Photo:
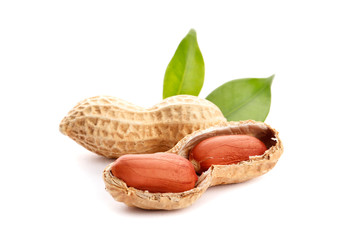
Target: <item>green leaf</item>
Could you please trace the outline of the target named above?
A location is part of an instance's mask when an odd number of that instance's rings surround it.
[[[193,95],[197,96],[200,92],[203,85],[205,72],[204,62],[203,57],[199,48],[197,41],[196,33],[194,29],[191,29],[185,37],[180,43],[173,57],[167,67],[165,74],[163,88],[163,97],[164,99],[171,96],[183,94]]]
[[[267,78],[249,78],[233,80],[222,85],[216,89],[205,98],[218,106],[228,121],[235,121],[252,119],[258,121],[265,121],[270,109],[271,99],[271,86],[274,76],[274,75]]]

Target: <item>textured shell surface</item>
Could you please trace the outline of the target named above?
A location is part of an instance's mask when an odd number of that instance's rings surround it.
[[[133,188],[127,186],[125,182],[115,177],[111,173],[111,164],[107,166],[103,173],[106,189],[113,197],[117,201],[123,202],[129,206],[133,206],[145,209],[162,209],[169,210],[183,208],[189,206],[197,200],[209,187],[217,185],[243,182],[264,174],[271,170],[275,165],[282,154],[283,150],[283,146],[277,131],[265,123],[248,120],[249,121],[231,122],[226,122],[201,130],[196,131],[186,136],[181,140],[171,149],[168,152],[177,154],[183,157],[187,158],[191,149],[203,140],[213,136],[243,134],[253,136],[259,139],[266,145],[267,149],[263,155],[259,156],[251,156],[249,160],[229,165],[214,165],[201,175],[194,189],[181,193],[151,193]]]
[[[107,96],[98,96],[85,99],[77,104],[60,123],[60,131],[90,151],[109,158],[116,158],[125,154],[148,153],[163,152],[169,150],[181,139],[185,136],[199,129],[204,129],[222,122],[226,121],[223,115],[216,105],[204,99],[188,95],[177,95],[166,99],[150,108],[143,108],[130,103],[115,97]]]

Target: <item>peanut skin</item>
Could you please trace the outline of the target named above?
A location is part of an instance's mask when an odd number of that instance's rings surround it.
[[[264,143],[258,139],[254,137],[246,135],[228,135],[224,136],[217,136],[206,139],[202,141],[194,147],[191,151],[189,155],[189,159],[193,164],[197,173],[201,173],[209,169],[213,165],[228,165],[237,163],[242,161],[249,160],[249,156],[262,155],[267,149]]]
[[[126,183],[130,187],[134,187],[134,188],[155,193],[164,193],[169,192],[173,193],[178,192],[183,192],[191,189],[195,187],[195,184],[198,179],[193,166],[187,159],[175,154],[169,153],[157,153],[153,154],[132,154],[124,155],[117,159],[111,169],[112,174]]]

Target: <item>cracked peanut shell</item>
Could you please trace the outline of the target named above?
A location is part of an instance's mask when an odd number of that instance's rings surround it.
[[[188,135],[178,142],[169,152],[177,154],[188,159],[189,151],[200,142],[210,137],[224,135],[247,135],[255,137],[262,141],[268,149],[264,153],[264,154],[256,156],[250,156],[248,160],[229,165],[213,165],[211,171],[212,180],[211,186],[223,184],[240,183],[262,175],[271,170],[275,165],[283,152],[283,146],[277,131],[267,124],[266,123],[247,120],[248,121],[232,122],[226,122],[209,128],[204,130],[200,130]]]
[[[186,136],[181,140],[171,149],[168,152],[177,154],[183,157],[187,158],[191,149],[204,139],[215,136],[225,135],[244,134],[253,136],[259,139],[266,145],[267,149],[263,155],[257,156],[250,156],[249,160],[229,165],[212,165],[206,172],[202,173],[194,188],[188,191],[179,193],[152,193],[140,190],[127,186],[125,182],[117,178],[111,174],[111,164],[107,166],[103,172],[103,177],[107,191],[111,194],[114,199],[118,201],[123,202],[129,206],[133,206],[145,209],[158,209],[169,210],[183,208],[191,205],[206,191],[208,187],[223,184],[227,184],[243,182],[262,175],[268,172],[275,166],[283,151],[283,146],[277,131],[265,123],[248,120],[249,121],[231,122],[223,123],[203,130],[199,130]]]

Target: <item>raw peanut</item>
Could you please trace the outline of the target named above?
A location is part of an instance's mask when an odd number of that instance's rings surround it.
[[[128,186],[145,191],[161,193],[171,192],[173,193],[178,192],[182,192],[193,189],[198,178],[196,174],[193,166],[187,159],[175,154],[167,153],[156,153],[154,154],[132,154],[124,155],[117,159],[115,163],[112,166],[111,171],[114,176],[125,182]]]
[[[246,135],[226,135],[224,136],[219,136],[211,137],[202,141],[194,147],[191,151],[189,155],[189,159],[193,164],[195,166],[196,172],[201,173],[209,169],[213,165],[228,165],[237,163],[241,161],[249,160],[249,156],[262,155],[267,149],[265,144],[255,137],[250,136]]]
[[[111,170],[114,163],[109,164],[103,171],[103,178],[106,189],[116,201],[122,202],[129,206],[133,206],[145,209],[162,209],[169,210],[183,208],[189,206],[202,196],[202,195],[209,187],[223,184],[240,183],[267,173],[275,166],[283,152],[283,146],[277,131],[265,123],[248,120],[249,121],[231,122],[224,122],[218,125],[210,127],[206,129],[196,131],[186,136],[182,139],[171,149],[166,153],[171,153],[176,154],[184,158],[188,158],[190,151],[198,144],[205,140],[215,136],[246,135],[255,137],[265,144],[267,150],[261,155],[249,156],[249,161],[242,161],[235,164],[225,165],[213,165],[209,170],[202,173],[195,185],[195,187],[185,192],[161,193],[154,193],[140,190],[135,188],[129,187],[121,180],[111,174]]]
[[[237,135],[246,135],[255,137],[265,144],[267,150],[262,154],[249,156],[249,161],[241,161],[237,163],[228,165],[214,165],[207,171],[202,174],[203,175],[210,172],[211,178],[211,186],[223,184],[240,183],[265,174],[273,168],[276,164],[283,152],[283,146],[277,131],[267,124],[266,123],[247,120],[248,121],[232,122],[225,122],[207,129],[199,130],[188,135],[181,140],[170,150],[168,152],[177,154],[183,157],[188,158],[192,149],[198,144],[203,141],[214,136]]]
[[[206,100],[194,96],[184,95],[177,96],[169,97],[158,104],[148,109],[139,107],[115,97],[103,96],[94,97],[86,99],[76,105],[60,123],[60,131],[87,149],[91,151],[109,158],[117,158],[122,155],[127,154],[148,153],[163,152],[168,150],[187,134],[200,129],[204,129],[222,122],[227,121],[217,106]]]

